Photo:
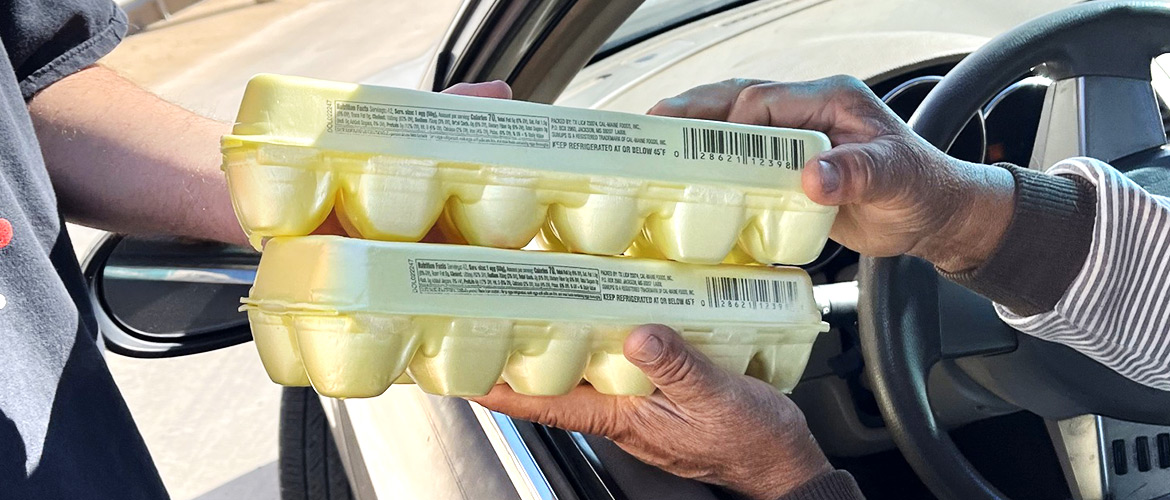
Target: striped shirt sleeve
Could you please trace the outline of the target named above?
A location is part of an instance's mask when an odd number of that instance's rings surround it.
[[[1117,170],[1100,161],[1086,158],[1074,158],[1055,165],[1047,173],[1084,179],[1096,187],[1096,213],[1089,252],[1078,274],[1052,310],[1022,317],[1001,304],[996,304],[997,312],[1005,322],[1024,333],[1070,346],[1135,381],[1161,390],[1170,390],[1170,199],[1149,193]]]

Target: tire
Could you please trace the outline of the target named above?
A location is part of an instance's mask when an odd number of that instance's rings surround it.
[[[282,500],[352,500],[351,490],[340,456],[319,398],[311,388],[301,387],[287,387],[282,389],[279,431],[279,481]]]

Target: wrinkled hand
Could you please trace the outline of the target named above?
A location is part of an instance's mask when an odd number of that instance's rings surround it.
[[[650,110],[652,114],[815,130],[828,134],[834,148],[807,161],[802,178],[803,191],[816,203],[841,206],[830,236],[845,246],[867,256],[891,256],[906,253],[926,258],[945,270],[958,271],[974,268],[993,252],[1011,217],[1014,182],[1006,170],[951,159],[917,135],[856,78],[842,76],[809,82],[781,83],[752,80],[733,80],[697,87],[676,97],[663,100]]]
[[[474,400],[487,408],[546,425],[605,436],[640,460],[677,475],[727,487],[759,500],[774,500],[816,476],[832,470],[808,428],[802,413],[793,402],[764,382],[722,370],[684,342],[678,334],[662,325],[646,325],[632,332],[624,343],[624,355],[647,375],[659,390],[649,397],[606,396],[583,384],[564,397],[519,396],[506,385],[496,385],[490,394]]]

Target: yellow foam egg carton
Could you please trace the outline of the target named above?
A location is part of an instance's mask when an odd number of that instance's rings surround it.
[[[243,300],[263,365],[274,382],[294,386],[312,385],[320,394],[335,397],[369,397],[381,394],[393,383],[414,383],[431,394],[467,396],[484,395],[498,382],[506,382],[518,392],[535,395],[563,395],[584,379],[605,394],[646,395],[655,389],[641,372],[624,358],[622,344],[629,332],[640,324],[660,322],[679,330],[684,338],[725,369],[757,377],[786,392],[799,381],[816,335],[828,329],[816,308],[809,276],[799,269],[756,266],[704,266],[657,260],[415,243],[382,242],[334,236],[274,238],[267,243],[250,296]]]
[[[598,255],[623,254],[693,263],[746,262],[801,264],[814,260],[824,245],[837,209],[813,204],[800,189],[800,172],[807,160],[830,147],[827,137],[817,132],[590,110],[262,74],[249,81],[233,133],[223,138],[224,167],[240,223],[257,249],[266,237],[308,235],[335,209],[350,236],[387,241],[418,241],[438,222],[450,237],[484,247],[520,248],[537,239],[547,248]]]

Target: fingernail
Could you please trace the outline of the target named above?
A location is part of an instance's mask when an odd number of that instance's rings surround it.
[[[819,171],[822,189],[825,194],[833,193],[839,189],[841,184],[841,177],[840,172],[837,166],[824,160],[818,162],[819,164]]]
[[[663,342],[655,335],[652,334],[647,336],[636,351],[632,353],[632,357],[639,362],[646,363],[654,361],[659,357],[663,350]]]

